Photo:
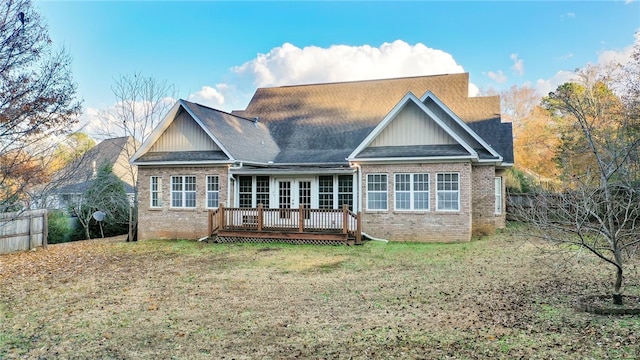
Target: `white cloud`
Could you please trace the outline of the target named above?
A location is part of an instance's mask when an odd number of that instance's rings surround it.
[[[640,45],[640,30],[634,34],[634,44],[630,45],[619,51],[613,50],[606,50],[601,52],[598,57],[598,64],[617,63],[623,64],[628,63],[631,59],[634,47],[634,45]]]
[[[565,15],[570,18],[575,18],[576,16],[576,14],[572,12],[569,12]]]
[[[221,108],[225,103],[225,97],[223,93],[229,87],[225,84],[217,84],[216,88],[209,86],[204,86],[197,92],[189,95],[187,100],[215,108]]]
[[[254,85],[258,87],[345,81],[443,74],[464,72],[464,68],[456,62],[453,56],[441,50],[430,48],[420,43],[411,45],[401,40],[397,40],[391,43],[384,43],[378,47],[367,45],[356,46],[334,45],[327,48],[312,46],[300,48],[288,43],[272,49],[267,54],[258,54],[256,58],[232,69],[233,73],[239,77],[252,79]],[[473,84],[470,88],[470,94],[477,94],[478,88]]]
[[[504,74],[502,70],[500,70],[497,72],[489,71],[487,74],[488,77],[494,81],[499,84],[504,83],[508,80],[508,77]]]
[[[558,86],[562,84],[576,79],[575,73],[571,71],[558,71],[554,76],[549,79],[539,79],[536,81],[535,88],[540,96],[547,96],[551,92],[555,90]]]
[[[523,59],[519,59],[517,53],[513,53],[510,55],[510,59],[514,62],[511,68],[516,75],[523,76],[524,74],[524,66]]]
[[[95,139],[103,140],[107,138],[118,137],[127,135],[122,125],[122,118],[130,120],[127,125],[129,129],[129,135],[133,133],[139,138],[148,136],[158,122],[162,119],[177,100],[170,97],[165,97],[159,101],[155,107],[150,106],[149,102],[139,101],[130,101],[115,103],[106,109],[86,108],[80,119],[78,126],[74,131],[80,131],[86,133]],[[151,111],[152,107],[156,110]],[[148,122],[142,119],[148,119]]]

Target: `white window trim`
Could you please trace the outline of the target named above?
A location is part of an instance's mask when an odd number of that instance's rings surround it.
[[[366,177],[366,200],[367,198],[366,205],[366,209],[369,211],[388,211],[389,193],[389,185],[388,174],[384,173],[369,173]],[[369,177],[379,175],[380,175],[385,177],[386,181],[386,190],[382,191],[369,191]],[[370,196],[371,193],[383,193],[386,195],[385,208],[369,208]]]
[[[494,208],[494,214],[497,215],[502,215],[503,211],[503,205],[502,180],[503,182],[502,177],[495,177],[494,180],[495,201]]]
[[[207,175],[206,178],[206,205],[207,209],[214,209],[219,208],[220,200],[220,176],[216,175]],[[214,207],[210,207],[209,204],[209,198],[210,194],[217,194],[218,202],[218,206]],[[211,178],[216,178],[217,180],[218,189],[216,190],[209,190],[209,182]]]
[[[425,212],[430,211],[431,207],[430,195],[430,187],[431,179],[429,173],[394,173],[394,211],[403,212]],[[399,191],[402,192],[408,192],[410,196],[409,197],[410,206],[409,209],[401,209],[397,207],[397,193],[400,192],[396,189],[397,175],[409,175],[410,181],[410,189],[407,191]],[[427,191],[419,191],[422,193],[426,193],[427,195],[428,204],[427,208],[421,209],[415,209],[415,192],[416,194],[414,176],[417,175],[426,175],[427,179]]]
[[[436,196],[435,198],[436,202],[436,211],[445,212],[460,212],[460,204],[461,190],[460,192],[461,187],[460,172],[436,172],[435,184]],[[458,190],[438,190],[438,182],[439,184],[438,177],[440,175],[445,175],[447,174],[456,174],[457,176]],[[445,193],[458,193],[457,200],[457,209],[440,209],[440,203],[438,199],[438,194],[442,192]]]
[[[149,198],[150,203],[149,204],[150,208],[159,209],[157,208],[162,208],[163,204],[162,191],[162,177],[160,176],[150,176],[150,200]],[[154,193],[158,194],[157,195],[158,204],[156,205],[153,204],[154,197]],[[156,183],[157,187],[155,191],[154,190],[154,179],[156,179]]]
[[[171,192],[170,207],[177,209],[195,209],[197,206],[197,177],[194,175],[177,175],[175,176],[171,176]],[[179,192],[181,195],[181,206],[174,206],[173,201],[173,194],[177,192],[173,190],[174,181],[177,177],[181,179],[182,188]],[[196,185],[196,189],[192,191],[187,191],[186,188],[186,181],[185,181],[187,177],[193,177],[195,181],[193,185]],[[194,206],[186,206],[186,194],[192,192],[196,195],[194,198],[195,202]]]

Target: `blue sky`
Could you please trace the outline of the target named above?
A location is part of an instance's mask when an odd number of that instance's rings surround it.
[[[515,85],[529,84],[543,92],[551,90],[567,78],[569,72],[588,63],[596,63],[625,55],[639,38],[635,33],[640,31],[640,3],[636,1],[488,1],[332,2],[230,2],[208,1],[182,2],[154,1],[36,1],[35,5],[48,23],[51,37],[56,46],[64,46],[73,57],[73,73],[86,110],[108,108],[114,101],[110,88],[115,76],[139,72],[176,85],[179,96],[225,110],[244,108],[257,86],[267,86],[468,71],[475,88],[500,90]]]

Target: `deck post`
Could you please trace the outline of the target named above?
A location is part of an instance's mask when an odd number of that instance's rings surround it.
[[[298,222],[299,224],[299,231],[301,234],[304,230],[304,207],[301,203],[299,206]]]
[[[263,228],[263,204],[261,203],[258,204],[257,213],[257,227],[258,225],[257,231],[259,231],[261,232]]]
[[[224,204],[220,204],[219,207],[219,211],[218,209],[220,216],[219,225],[220,229],[224,229],[226,228],[225,219],[225,211]]]
[[[208,236],[211,236],[213,231],[213,210],[209,210],[208,213]]]
[[[349,225],[348,222],[348,206],[347,204],[343,204],[343,234],[347,234],[348,232]]]
[[[362,242],[362,217],[361,212],[358,212],[357,215],[357,219],[356,240],[356,244],[361,244]]]

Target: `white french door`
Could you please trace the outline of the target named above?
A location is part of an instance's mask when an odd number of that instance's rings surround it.
[[[278,195],[277,203],[279,209],[295,209],[301,206],[306,209],[310,209],[312,202],[312,180],[308,179],[277,179],[277,197]],[[308,218],[308,213],[305,213],[305,218]]]

